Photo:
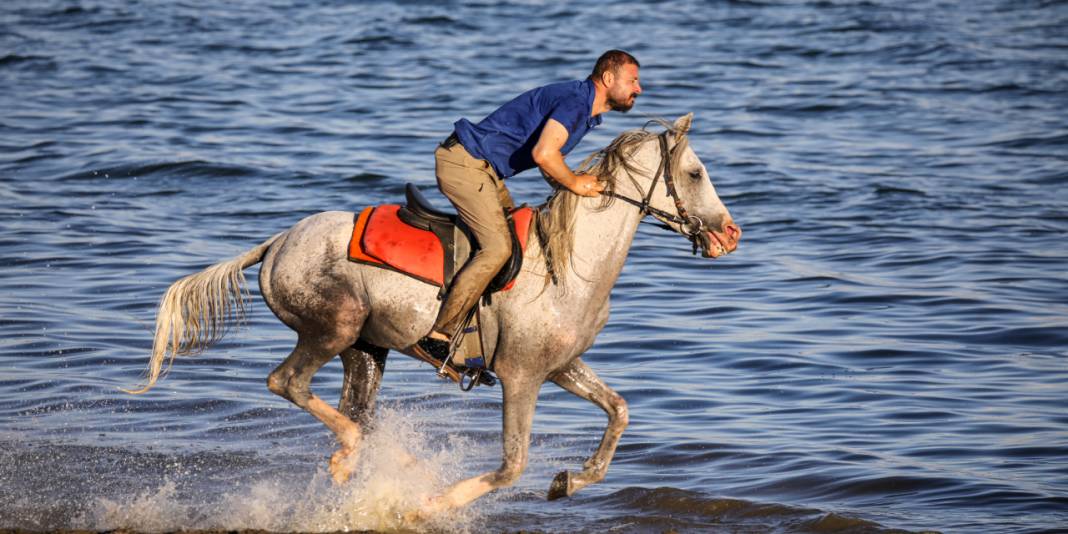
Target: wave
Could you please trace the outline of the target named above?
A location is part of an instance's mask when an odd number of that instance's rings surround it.
[[[82,171],[62,176],[57,180],[65,182],[88,180],[131,178],[158,176],[198,177],[224,177],[233,178],[257,175],[258,171],[249,167],[208,162],[199,160],[164,162],[144,164],[129,164]]]
[[[772,503],[762,503],[733,498],[711,497],[699,492],[669,487],[647,488],[629,487],[599,499],[598,503],[626,513],[629,521],[654,526],[659,529],[714,529],[718,532],[770,532],[777,531],[822,533],[827,532],[907,532],[889,528],[872,521],[839,513]],[[602,523],[618,521],[618,517],[602,521]]]

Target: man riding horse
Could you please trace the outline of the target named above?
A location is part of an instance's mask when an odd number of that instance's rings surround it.
[[[479,312],[482,351],[492,358],[492,370],[501,387],[502,459],[499,468],[461,480],[423,502],[416,517],[462,507],[492,491],[514,484],[526,468],[535,408],[542,385],[548,381],[602,409],[608,419],[601,440],[580,471],[562,471],[555,476],[546,497],[559,499],[604,479],[628,419],[627,403],[582,360],[608,321],[612,293],[641,222],[647,218],[681,236],[706,258],[719,258],[736,250],[742,233],[716,191],[707,170],[688,142],[693,113],[668,121],[653,121],[664,130],[637,129],[623,133],[584,164],[585,174],[574,174],[562,159],[607,110],[629,110],[640,91],[637,62],[625,52],[610,51],[601,57],[590,79],[546,86],[521,95],[477,124],[458,121],[455,136],[437,151],[439,184],[482,245],[482,254],[464,268],[440,311],[436,299],[440,286],[402,271],[352,260],[350,252],[361,218],[349,210],[313,214],[246,251],[173,282],[160,301],[146,383],[131,393],[148,392],[175,355],[199,353],[218,341],[245,312],[245,270],[258,264],[260,293],[272,312],[298,335],[293,351],[267,376],[267,388],[314,416],[333,433],[339,445],[329,460],[330,473],[338,484],[348,480],[356,467],[390,351],[422,358],[413,347],[428,330],[444,339],[475,303],[505,257],[507,234],[501,208],[510,203],[500,179],[536,166],[562,187],[539,209],[546,235],[529,243],[524,255],[530,266],[520,271],[511,290],[501,292]],[[344,370],[341,398],[336,408],[312,391],[312,378],[326,363],[340,356]],[[399,213],[399,205],[367,206],[360,213]],[[555,273],[559,284],[539,284]],[[412,235],[408,228],[396,227],[405,236]]]
[[[587,80],[554,83],[527,91],[505,104],[476,124],[464,119],[456,121],[454,132],[435,150],[436,172],[439,188],[455,207],[459,217],[473,233],[480,248],[454,278],[430,332],[418,342],[417,348],[439,361],[450,361],[450,339],[456,335],[487,286],[508,260],[512,252],[510,236],[504,210],[512,207],[511,197],[503,180],[536,166],[550,179],[581,196],[598,196],[605,186],[595,175],[573,173],[563,159],[588,132],[602,122],[601,114],[607,111],[629,111],[642,91],[639,82],[639,62],[631,55],[621,50],[609,50],[600,56]]]

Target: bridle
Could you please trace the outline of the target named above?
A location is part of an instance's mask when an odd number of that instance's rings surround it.
[[[670,130],[658,135],[661,154],[661,163],[653,179],[648,191],[643,193],[634,178],[630,176],[642,197],[641,201],[636,200],[614,192],[606,191],[601,194],[629,203],[638,208],[644,221],[646,215],[651,214],[661,222],[655,226],[684,235],[692,244],[693,255],[697,254],[700,236],[705,230],[704,222],[698,217],[688,214],[677,192],[671,163],[674,156],[675,147],[668,149],[668,135],[672,134]],[[651,198],[662,175],[668,196],[672,197],[677,213],[673,214],[650,205]],[[668,223],[674,223],[678,225],[678,229],[671,227]]]
[[[645,216],[651,214],[660,222],[655,225],[666,230],[684,235],[691,242],[693,255],[697,254],[701,234],[706,228],[703,221],[698,217],[688,214],[676,190],[671,162],[674,156],[675,147],[668,149],[668,137],[673,131],[668,130],[658,136],[661,154],[661,162],[648,191],[642,192],[632,174],[627,170],[629,176],[643,198],[639,201],[610,191],[603,191],[602,195],[621,200],[638,208],[641,214],[641,221],[645,222]],[[663,176],[668,196],[672,197],[677,213],[674,214],[651,206],[650,201],[661,176]],[[542,248],[548,274],[554,286],[559,282],[552,264],[552,253],[548,245],[548,239],[545,235],[540,220],[535,226],[536,233]],[[673,228],[669,223],[678,224],[678,229]]]

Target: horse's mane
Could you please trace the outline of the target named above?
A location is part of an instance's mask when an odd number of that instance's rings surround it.
[[[675,158],[679,158],[685,151],[688,141],[685,135],[679,135],[670,122],[662,119],[653,119],[642,128],[623,132],[606,147],[590,155],[579,165],[578,172],[595,175],[606,183],[604,192],[614,192],[621,176],[625,176],[637,185],[633,175],[637,169],[631,160],[632,153],[643,143],[661,134],[647,129],[650,124],[657,124],[664,127],[666,131],[675,135],[678,150],[674,150]],[[553,195],[538,209],[537,228],[550,265],[560,283],[564,280],[563,271],[570,267],[574,244],[575,227],[575,210],[581,197],[567,189],[547,179],[555,188]],[[598,209],[607,209],[615,200],[611,195],[603,194]],[[672,161],[672,169],[679,169],[678,161]],[[550,280],[547,274],[546,283]]]

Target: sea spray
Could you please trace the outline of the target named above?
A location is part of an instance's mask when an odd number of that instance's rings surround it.
[[[466,437],[451,435],[442,438],[422,430],[425,420],[417,413],[380,406],[373,431],[367,434],[360,447],[357,467],[350,482],[335,486],[324,465],[329,452],[324,450],[323,463],[306,476],[278,474],[268,475],[238,486],[219,497],[205,497],[219,492],[195,491],[199,486],[196,472],[181,474],[194,480],[179,480],[171,476],[160,486],[144,490],[128,497],[97,497],[89,502],[83,515],[76,522],[78,527],[93,530],[129,530],[153,532],[196,529],[291,531],[322,532],[326,531],[410,529],[457,532],[473,531],[494,504],[496,499],[484,499],[460,511],[433,517],[418,525],[404,524],[403,517],[452,483],[484,471],[487,467],[474,455],[479,449]]]

